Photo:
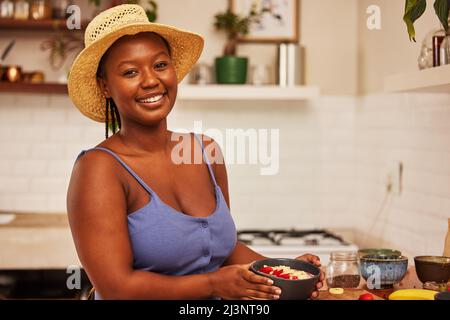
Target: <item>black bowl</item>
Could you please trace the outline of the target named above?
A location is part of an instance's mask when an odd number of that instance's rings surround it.
[[[419,279],[423,283],[428,282],[447,283],[450,279],[450,257],[440,256],[417,256],[414,257],[416,273]]]
[[[311,296],[312,292],[316,290],[316,285],[319,280],[321,270],[312,264],[299,260],[284,258],[277,259],[269,259],[256,261],[250,266],[250,270],[259,275],[267,277],[274,281],[274,286],[280,287],[281,291],[280,300],[306,300]],[[277,277],[258,271],[258,270],[265,265],[273,267],[282,265],[287,266],[293,269],[304,271],[310,273],[313,277],[308,279],[290,280]]]

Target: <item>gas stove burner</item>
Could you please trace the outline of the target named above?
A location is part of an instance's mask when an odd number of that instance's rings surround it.
[[[250,245],[274,245],[278,246],[287,245],[296,245],[319,246],[323,244],[346,244],[346,242],[340,237],[326,230],[308,230],[286,229],[251,229],[245,230],[238,231],[238,239],[244,243]]]

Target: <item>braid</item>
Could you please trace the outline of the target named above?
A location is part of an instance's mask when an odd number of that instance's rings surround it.
[[[118,111],[118,109],[116,105],[113,100],[111,102],[112,108],[114,111],[116,120],[116,124],[119,131],[121,128],[121,122],[120,115]]]
[[[110,105],[111,118],[112,122],[111,120],[111,125],[112,133],[115,134],[116,130],[116,125],[115,114],[114,109],[111,102],[110,101],[109,107]]]
[[[109,136],[109,127],[111,124],[111,130],[114,135],[118,130],[122,129],[121,128],[121,122],[120,115],[118,111],[118,109],[112,98],[108,98],[106,99],[105,120],[105,136],[107,140]],[[110,124],[109,118],[111,115],[111,122]]]
[[[105,138],[108,139],[109,129],[109,111],[110,99],[108,98],[106,98],[105,119]]]

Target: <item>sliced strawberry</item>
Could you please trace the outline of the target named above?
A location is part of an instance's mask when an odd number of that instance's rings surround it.
[[[281,269],[278,269],[274,270],[272,274],[278,276],[282,274],[283,272],[283,270]]]
[[[290,278],[290,274],[286,273],[287,274],[280,274],[277,276],[284,279],[288,279],[289,281]]]
[[[266,267],[262,267],[258,270],[261,272],[268,274],[270,274],[270,272],[274,269],[268,266]]]

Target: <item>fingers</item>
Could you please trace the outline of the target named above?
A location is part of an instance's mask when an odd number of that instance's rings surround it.
[[[314,291],[311,295],[312,300],[313,299],[317,299],[319,296],[319,292],[318,291]]]
[[[318,256],[310,254],[307,254],[300,256],[295,259],[299,260],[304,261],[315,265],[316,266],[320,267],[321,265],[320,259]]]
[[[323,283],[319,281],[316,285],[316,287],[318,290],[323,287]]]
[[[260,291],[256,290],[248,289],[246,291],[246,295],[251,298],[263,300],[278,300],[280,296],[276,294],[273,294]]]
[[[325,279],[325,273],[322,271],[321,271],[319,279],[320,282],[323,282]]]
[[[266,299],[258,298],[249,296],[247,297],[242,297],[241,300],[268,300],[270,299]]]
[[[273,280],[270,279],[270,278],[258,275],[250,271],[246,270],[243,274],[244,279],[249,282],[259,284],[271,285],[273,284]]]

